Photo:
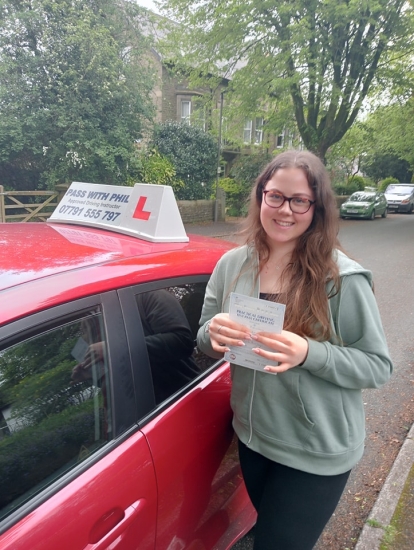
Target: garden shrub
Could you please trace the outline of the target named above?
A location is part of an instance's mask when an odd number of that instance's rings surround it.
[[[359,175],[355,175],[350,177],[347,184],[349,190],[351,188],[355,190],[351,192],[364,190],[365,186],[367,186],[367,182],[365,178]]]
[[[225,179],[232,179],[234,183],[229,183],[230,189],[229,196],[227,195],[228,191],[226,191],[226,203],[229,207],[228,214],[236,216],[244,216],[247,212],[247,202],[252,188],[257,177],[265,166],[273,157],[265,151],[261,150],[249,155],[240,155],[233,164],[230,170],[230,178]]]
[[[183,186],[176,190],[176,199],[181,200],[197,200],[210,198],[217,171],[217,144],[213,137],[196,126],[171,121],[156,125],[150,148],[155,149],[172,163],[175,173],[175,180],[183,182]]]
[[[398,179],[394,177],[388,177],[386,178],[380,182],[378,186],[380,191],[384,192],[388,185],[395,183],[400,183]]]

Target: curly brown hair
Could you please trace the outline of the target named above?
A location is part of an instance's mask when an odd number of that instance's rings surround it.
[[[328,340],[331,336],[331,330],[328,303],[328,298],[337,293],[340,287],[339,271],[333,255],[334,249],[342,249],[338,239],[338,215],[329,176],[321,160],[315,155],[308,151],[289,150],[279,154],[266,166],[256,180],[251,193],[248,214],[241,234],[245,236],[245,242],[257,250],[259,257],[259,272],[269,259],[270,252],[267,237],[260,220],[260,212],[264,188],[277,170],[284,168],[298,168],[304,171],[315,198],[314,216],[309,228],[299,237],[290,262],[282,273],[283,286],[286,290],[281,300],[286,304],[285,324],[284,328],[302,336],[308,336],[321,341]],[[333,281],[332,292],[327,296],[326,285],[329,280]]]

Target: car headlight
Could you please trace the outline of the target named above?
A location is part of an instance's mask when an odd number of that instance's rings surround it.
[[[407,199],[403,199],[401,202],[401,204],[408,204],[410,200],[409,198],[405,198]]]

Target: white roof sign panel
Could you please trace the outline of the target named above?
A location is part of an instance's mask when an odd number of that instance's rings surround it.
[[[168,186],[138,183],[133,187],[118,186],[78,182],[73,182],[49,219],[48,222],[66,223],[101,228],[137,237],[152,242],[187,242],[188,240],[172,188]]]

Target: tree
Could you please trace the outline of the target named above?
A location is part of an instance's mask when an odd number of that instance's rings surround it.
[[[339,142],[333,145],[327,152],[326,158],[327,160],[327,166],[331,173],[331,178],[334,183],[342,183],[349,180],[360,171],[363,160],[367,153],[367,143],[369,140],[369,135],[366,127],[363,123],[356,122]]]
[[[155,148],[172,163],[174,167],[176,180],[180,180],[184,183],[184,187],[176,189],[176,198],[180,200],[189,200],[210,199],[212,192],[212,188],[217,169],[217,144],[211,135],[197,127],[171,121],[156,126],[152,140],[151,146]]]
[[[411,130],[414,120],[414,100],[411,96],[408,100],[391,104],[377,109],[368,119],[366,125],[371,135],[371,148],[364,164],[365,170],[375,171],[375,178],[378,179],[392,175],[401,181],[411,181],[410,175],[414,170],[414,137]],[[389,167],[385,166],[388,161]]]
[[[13,188],[55,184],[64,181],[78,180],[105,183],[123,183],[135,159],[134,142],[142,137],[143,126],[146,120],[151,120],[153,109],[150,94],[152,87],[152,70],[145,61],[147,42],[138,30],[139,10],[133,3],[108,0],[0,0],[0,181]]]
[[[404,0],[368,0],[364,1],[330,0],[323,2],[316,0],[275,1],[269,0],[214,0],[190,3],[186,0],[165,0],[160,3],[169,15],[182,25],[171,32],[169,44],[180,45],[176,55],[194,67],[194,77],[201,78],[219,72],[232,78],[232,88],[240,103],[237,114],[263,113],[269,130],[277,131],[293,108],[297,127],[306,147],[324,159],[328,149],[342,138],[354,122],[372,86],[382,78],[382,86],[395,76],[394,59],[402,53],[407,53],[413,42],[413,7]],[[401,58],[397,69],[400,75]]]
[[[410,182],[413,175],[413,171],[410,167],[408,162],[400,158],[394,154],[378,152],[364,157],[361,166],[362,171],[369,177],[378,182],[385,178],[395,178],[396,182]]]

